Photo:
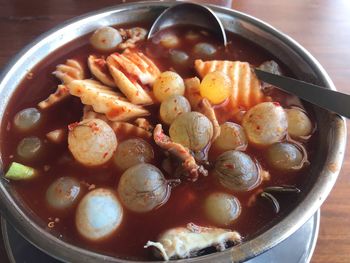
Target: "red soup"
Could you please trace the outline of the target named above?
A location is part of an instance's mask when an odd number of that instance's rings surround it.
[[[228,32],[228,44],[225,48],[212,34],[204,29],[191,26],[172,27],[160,32],[151,40],[145,40],[149,24],[117,26],[113,28],[103,28],[63,46],[39,63],[20,84],[7,107],[2,124],[1,151],[7,178],[26,204],[47,226],[47,231],[67,242],[90,250],[125,259],[148,260],[189,257],[216,251],[218,235],[226,234],[221,249],[244,242],[265,229],[293,207],[308,173],[308,162],[311,158],[316,128],[310,112],[306,112],[299,100],[259,81],[251,67],[259,67],[277,74],[288,74],[288,70],[269,53],[240,36]],[[183,254],[175,253],[166,244],[193,234],[200,240],[208,233],[212,234],[208,243],[199,248],[187,243]],[[153,253],[163,247],[165,252]],[[145,248],[147,244],[155,249]]]

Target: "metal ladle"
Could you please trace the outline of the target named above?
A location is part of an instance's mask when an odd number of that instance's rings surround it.
[[[209,8],[203,5],[191,3],[180,3],[168,8],[162,13],[158,17],[153,24],[150,30],[148,35],[148,39],[152,38],[157,32],[163,29],[171,26],[180,24],[185,25],[194,25],[202,27],[207,29],[216,34],[225,47],[227,44],[227,40],[225,30],[221,22],[214,12]]]

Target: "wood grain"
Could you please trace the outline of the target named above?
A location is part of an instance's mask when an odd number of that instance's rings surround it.
[[[249,0],[233,0],[233,9],[248,13],[265,21],[294,38],[314,55],[324,67],[329,74],[339,91],[350,93],[350,1],[344,0],[323,1],[319,0],[271,0],[267,1]],[[48,0],[44,1],[36,0],[1,0],[0,5],[0,69],[7,63],[12,56],[33,39],[56,25],[72,17],[91,11],[122,2],[106,0],[93,1],[75,0]],[[321,209],[321,224],[318,242],[312,261],[314,263],[341,263],[350,262],[350,175],[347,175],[350,171],[349,145],[348,144],[343,167],[338,180],[333,190]],[[6,263],[7,259],[2,245],[0,245],[0,261]],[[348,120],[347,125],[349,132],[350,124]]]

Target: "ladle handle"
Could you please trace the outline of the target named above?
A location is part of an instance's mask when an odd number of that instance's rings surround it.
[[[275,86],[280,89],[288,92],[295,95],[304,100],[321,107],[334,112],[347,118],[350,118],[350,95],[342,93],[302,81],[287,77],[273,74],[266,72],[261,70],[255,69],[255,73],[260,80],[266,82]]]

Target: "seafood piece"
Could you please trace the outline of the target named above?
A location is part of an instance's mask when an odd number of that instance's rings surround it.
[[[109,121],[105,115],[103,114],[97,113],[93,110],[91,106],[85,106],[83,110],[83,120],[88,119],[99,119],[104,121],[107,122],[116,134],[120,133],[127,134],[131,134],[137,137],[142,137],[140,138],[148,139],[152,137],[152,132],[148,131],[143,128],[137,126],[126,122],[113,121]]]
[[[170,126],[169,130],[169,134],[172,141],[179,143],[193,151],[197,152],[202,150],[210,143],[213,136],[213,126],[210,120],[204,115],[198,112],[189,112],[183,113],[177,117],[175,119]]]
[[[23,160],[26,161],[37,160],[41,157],[42,157],[45,152],[45,145],[41,139],[35,136],[29,136],[31,137],[26,137],[24,138],[18,143],[16,151],[17,155]]]
[[[123,29],[121,28],[118,30],[123,39],[127,39],[126,40],[119,44],[118,48],[122,49],[133,48],[137,45],[134,45],[139,41],[145,39],[147,34],[147,30],[143,28],[139,27],[136,27],[128,29]]]
[[[91,72],[94,76],[95,77],[104,84],[110,87],[116,87],[116,85],[114,82],[113,78],[110,73],[108,69],[106,60],[102,57],[98,57],[95,55],[90,55],[88,58],[88,66]]]
[[[211,72],[206,75],[205,76],[202,80],[200,86],[200,93],[202,97],[207,98],[210,102],[211,103],[215,105],[220,104],[226,101],[229,97],[231,93],[232,89],[232,84],[230,78],[224,73],[220,71],[214,71],[216,72]]]
[[[90,80],[75,80],[68,85],[69,93],[80,98],[83,104],[87,105],[91,105],[95,112],[105,114],[108,120],[115,121],[125,121],[134,118],[149,115],[149,113],[147,110],[140,106],[135,105],[127,101],[117,93],[109,88],[96,81]]]
[[[185,85],[183,80],[181,76],[175,72],[171,71],[165,71],[164,73],[163,71],[155,81],[153,85],[153,94],[157,101],[162,102],[174,95],[184,95],[185,89]]]
[[[310,119],[302,109],[295,107],[286,110],[288,122],[288,133],[292,138],[299,139],[305,139],[312,133],[313,127],[312,123]]]
[[[208,99],[205,98],[200,101],[199,106],[200,111],[209,119],[213,126],[213,135],[211,139],[211,142],[213,142],[220,136],[221,128],[217,120],[215,112],[212,106],[208,100]]]
[[[81,236],[91,241],[100,241],[116,232],[120,225],[123,219],[123,208],[114,191],[104,188],[98,188],[86,194],[80,202],[76,210],[75,223],[76,228]]]
[[[180,41],[178,37],[174,34],[169,32],[162,32],[162,33],[159,40],[158,41],[154,41],[156,42],[154,43],[161,44],[164,48],[173,49],[179,46]]]
[[[66,85],[58,85],[58,86],[55,92],[49,95],[49,97],[42,101],[38,103],[38,106],[40,109],[44,109],[48,108],[61,101],[68,97],[70,94]]]
[[[68,143],[68,147],[70,151],[76,160],[82,164],[88,166],[96,166],[104,164],[109,161],[112,157],[116,149],[118,144],[116,135],[109,125],[105,122],[101,120],[97,119],[88,119],[80,122],[69,125]]]
[[[283,139],[287,133],[288,124],[287,115],[285,111],[282,107],[278,102],[265,102],[257,105],[251,108],[244,116],[242,122],[242,127],[244,128],[248,141],[253,144],[257,146],[265,146],[270,145]]]
[[[65,140],[66,136],[66,130],[64,129],[57,129],[52,131],[51,131],[46,134],[47,139],[51,142],[57,144],[61,143]]]
[[[262,192],[259,193],[259,196],[269,201],[271,204],[273,208],[275,213],[278,214],[280,211],[280,205],[278,199],[276,198],[276,194],[298,194],[302,191],[300,189],[292,185],[284,185],[280,186],[273,186],[264,188]]]
[[[60,177],[50,184],[46,192],[46,201],[49,206],[56,209],[61,210],[72,208],[79,198],[81,194],[81,186],[78,180],[73,177]]]
[[[138,118],[135,120],[135,124],[139,127],[147,131],[153,131],[154,128],[147,119],[143,118]]]
[[[27,108],[20,111],[14,116],[13,121],[14,126],[18,131],[25,132],[29,131],[38,127],[41,122],[42,118],[40,111],[35,108]]]
[[[156,167],[150,164],[140,163],[129,168],[124,172],[120,178],[117,189],[117,191],[121,201],[126,208],[134,212],[142,213],[154,210],[165,204],[169,198],[171,190],[162,172]]]
[[[152,133],[151,132],[132,124],[125,122],[111,122],[109,124],[116,134],[117,132],[117,134],[121,132],[124,134],[131,134],[137,137],[142,137],[140,138],[148,139],[152,137]]]
[[[199,78],[195,77],[193,78],[189,78],[184,80],[185,86],[185,96],[189,101],[192,109],[197,110],[200,102],[203,98],[200,93],[200,82]]]
[[[68,89],[66,85],[75,80],[80,80],[84,78],[84,71],[82,67],[78,61],[72,59],[68,59],[65,64],[60,64],[56,67],[56,71],[53,72],[53,76],[54,75],[61,80],[63,84],[58,86],[55,92],[49,95],[49,97],[37,104],[40,109],[45,109],[65,99],[70,95]]]
[[[151,247],[155,248],[158,256],[162,257],[164,260],[175,259],[181,259],[193,257],[200,255],[202,251],[213,246],[218,251],[222,251],[231,246],[241,242],[241,237],[239,233],[235,231],[232,231],[220,228],[213,228],[203,227],[190,223],[185,227],[178,227],[165,231],[159,238],[157,242],[148,241],[144,247],[146,248]]]
[[[107,60],[108,67],[115,82],[118,87],[123,93],[132,103],[137,104],[152,104],[153,102],[151,97],[144,88],[143,84],[144,85],[152,85],[153,83],[160,73],[160,72],[156,65],[148,58],[142,53],[138,52],[133,52],[126,50],[123,54],[115,53],[109,56]]]
[[[278,142],[273,144],[267,148],[266,152],[265,157],[269,165],[273,168],[277,170],[286,172],[289,171],[298,171],[304,167],[306,160],[306,156],[302,153],[306,150],[299,149],[301,148],[294,144],[286,142]]]
[[[206,57],[208,58],[213,56],[217,51],[217,49],[211,44],[202,42],[197,44],[193,47],[193,53],[198,57]]]
[[[88,105],[85,105],[83,109],[83,116],[82,118],[83,120],[88,119],[99,119],[104,121],[108,123],[109,121],[105,115],[105,114],[98,113],[94,111],[92,107]]]
[[[183,65],[187,63],[189,59],[189,55],[185,52],[180,50],[172,49],[169,52],[171,61],[174,63],[179,65]]]
[[[197,164],[194,158],[190,153],[189,149],[178,143],[172,141],[169,136],[165,135],[162,129],[162,124],[157,124],[154,130],[153,135],[155,141],[158,146],[174,155],[182,161],[182,165],[185,171],[188,172],[189,178],[192,181],[196,181],[200,175],[207,176],[208,172],[204,167]]]
[[[248,155],[240,151],[235,150],[231,150],[223,153],[216,159],[215,164],[215,173],[221,185],[230,190],[235,192],[240,191],[248,191],[256,187],[260,184],[262,180],[261,176],[257,162]]]
[[[96,49],[102,51],[110,51],[115,50],[118,46],[123,40],[121,35],[118,30],[112,27],[106,26],[98,29],[94,32],[90,39],[90,44]]]
[[[146,85],[152,85],[156,79],[160,75],[160,71],[156,65],[146,56],[140,52],[134,52],[129,50],[125,50],[122,54],[115,53],[110,56],[115,55],[114,59],[118,62],[120,67],[125,70],[129,74],[134,75],[140,82],[141,84]]]
[[[115,164],[119,170],[124,171],[131,167],[136,165],[140,163],[151,163],[154,159],[154,151],[152,146],[146,141],[140,138],[134,138],[132,139],[128,139],[121,142],[118,146],[114,156],[113,160]]]
[[[248,143],[243,127],[236,123],[230,122],[226,122],[221,125],[220,126],[220,134],[216,140],[215,141],[213,145],[215,148],[221,151],[236,150],[244,151],[247,147]]]
[[[267,97],[263,94],[260,82],[254,73],[251,69],[249,63],[245,62],[235,61],[225,61],[215,60],[209,61],[195,60],[195,68],[201,78],[204,78],[208,73],[218,71],[223,73],[227,75],[231,79],[232,85],[232,91],[229,100],[232,108],[236,109],[244,107],[242,108],[248,109],[259,103],[269,100],[269,97]]]
[[[222,192],[214,192],[207,196],[204,203],[204,210],[207,217],[211,222],[221,226],[226,226],[230,225],[240,216],[241,212],[241,206],[239,200],[233,195]]]
[[[172,95],[162,102],[160,106],[159,113],[161,120],[166,124],[170,125],[174,121],[176,117],[183,113],[192,111],[191,110],[190,104],[188,101],[184,96],[178,95]]]
[[[61,64],[57,65],[56,69],[57,70],[53,72],[53,76],[54,75],[61,80],[63,84],[68,84],[74,80],[84,79],[84,71],[80,63],[77,61],[73,59],[68,59],[65,64]]]

